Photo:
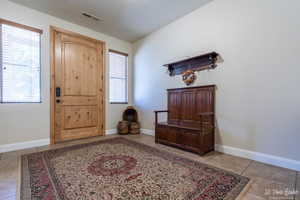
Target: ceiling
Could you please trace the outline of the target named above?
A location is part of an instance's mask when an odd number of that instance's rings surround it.
[[[165,25],[193,11],[212,0],[9,0],[11,1],[49,14],[77,24],[118,38],[126,41],[133,42],[147,35]],[[98,21],[82,16],[82,11],[99,17],[102,20]]]

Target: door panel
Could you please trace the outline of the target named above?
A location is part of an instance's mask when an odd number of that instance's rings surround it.
[[[81,128],[66,130],[61,131],[61,133],[58,137],[58,141],[64,141],[78,139],[84,138],[88,137],[99,136],[98,130],[97,127],[93,127],[89,128]]]
[[[97,127],[98,117],[97,107],[95,106],[65,106],[64,109],[64,129],[70,129],[88,127]]]
[[[77,139],[100,135],[104,135],[104,81],[103,77],[104,73],[104,64],[103,51],[104,45],[102,42],[79,35],[58,30],[53,30],[52,35],[53,39],[52,43],[53,47],[52,76],[52,94],[51,98],[54,115],[52,133],[54,135],[52,143],[61,141]],[[57,96],[56,90],[60,88],[60,95]]]
[[[79,105],[77,106],[82,105],[97,105],[99,100],[98,99],[97,97],[93,97],[77,96],[64,96],[63,101],[61,103],[66,106],[68,105],[70,106]]]
[[[65,43],[63,45],[63,56],[64,82],[65,96],[83,96],[81,95],[89,96],[93,96],[97,95],[97,80],[99,77],[97,66],[98,59],[97,58],[97,49],[82,45],[83,44]]]

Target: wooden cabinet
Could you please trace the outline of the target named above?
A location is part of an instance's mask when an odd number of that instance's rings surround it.
[[[155,131],[155,142],[169,145],[188,150],[202,155],[210,151],[214,151],[214,134],[215,130],[214,126],[215,120],[215,85],[211,85],[207,86],[193,87],[188,88],[168,89],[168,110],[160,111],[155,111],[155,122],[156,126]],[[167,122],[158,122],[158,114],[163,112],[168,112],[168,118]]]

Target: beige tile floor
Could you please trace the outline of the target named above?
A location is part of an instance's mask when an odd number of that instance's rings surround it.
[[[204,163],[236,173],[251,178],[251,182],[246,192],[241,199],[246,200],[300,200],[300,193],[295,195],[293,192],[300,191],[300,173],[298,172],[261,163],[247,159],[224,154],[217,152],[212,152],[202,157],[195,154],[159,144],[155,144],[154,137],[143,135],[133,135],[131,136],[121,136],[123,137],[165,150]],[[47,146],[0,154],[0,200],[13,200],[17,199],[17,193],[18,181],[20,174],[18,165],[20,156],[24,154],[58,148],[105,139],[107,138],[116,137],[116,135],[112,135],[110,136],[100,137],[88,139],[69,142],[63,144],[59,144],[51,146]]]

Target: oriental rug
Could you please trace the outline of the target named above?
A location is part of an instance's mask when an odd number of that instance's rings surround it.
[[[235,199],[247,184],[250,180],[245,177],[198,162],[143,144],[119,137],[95,142],[30,154],[22,156],[21,168],[22,172],[21,181],[21,200],[231,200]]]

